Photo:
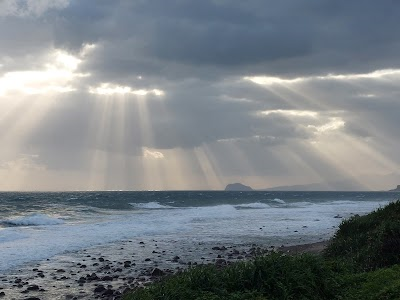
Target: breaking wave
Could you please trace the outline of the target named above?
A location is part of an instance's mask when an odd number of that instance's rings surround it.
[[[235,208],[240,209],[266,209],[271,207],[267,204],[266,204],[259,202],[254,202],[256,203],[252,203],[244,204],[234,205]]]
[[[145,203],[128,203],[135,208],[142,209],[173,209],[174,207],[166,205],[161,205],[160,203],[156,202],[149,202]]]
[[[3,221],[2,223],[6,225],[13,226],[36,226],[53,225],[57,225],[62,224],[65,222],[63,220],[56,218],[43,214],[31,214],[31,215],[15,218],[8,219]]]

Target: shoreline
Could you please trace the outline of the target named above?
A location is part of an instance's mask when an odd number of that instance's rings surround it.
[[[329,240],[325,240],[319,242],[303,244],[294,245],[281,247],[278,248],[278,251],[287,254],[294,255],[306,253],[313,254],[321,254],[326,247],[328,246],[329,242]]]
[[[311,253],[318,254],[327,246],[328,240],[310,243],[285,246],[280,247],[254,244],[248,245],[232,245],[214,242],[203,243],[175,241],[167,241],[151,239],[134,241],[130,240],[100,248],[88,249],[75,253],[67,254],[32,265],[24,267],[5,275],[0,275],[0,298],[14,300],[27,299],[52,300],[63,299],[73,300],[84,299],[121,299],[122,294],[142,286],[148,285],[167,275],[171,275],[195,265],[206,264],[214,264],[222,267],[239,261],[250,260],[256,256],[274,252],[289,254]]]

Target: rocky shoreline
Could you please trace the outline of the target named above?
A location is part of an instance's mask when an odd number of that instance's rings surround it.
[[[281,251],[285,253],[318,252],[325,248],[326,242],[284,247],[249,245],[218,245],[210,243],[187,243],[159,240],[136,241],[128,240],[109,247],[89,249],[80,252],[59,257],[0,276],[0,299],[31,300],[50,300],[63,299],[67,300],[90,299],[121,299],[122,295],[129,291],[149,284],[165,276],[171,275],[191,266],[213,263],[221,267],[241,260],[250,259],[258,255],[273,251]]]

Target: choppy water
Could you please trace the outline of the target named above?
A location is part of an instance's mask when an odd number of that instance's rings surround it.
[[[380,192],[197,192],[84,192],[62,193],[0,193],[0,273],[30,262],[47,259],[68,252],[79,251],[89,247],[102,247],[110,243],[143,237],[150,238],[159,238],[200,242],[211,242],[215,241],[238,244],[245,243],[285,244],[302,242],[311,242],[330,237],[342,220],[338,217],[348,217],[352,214],[364,214],[399,198],[400,193]]]

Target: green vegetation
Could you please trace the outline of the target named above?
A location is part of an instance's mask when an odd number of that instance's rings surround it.
[[[378,268],[391,266],[400,263],[400,201],[396,201],[365,216],[355,216],[343,222],[325,252],[325,257],[333,259],[346,264],[355,271],[370,271]]]
[[[221,269],[213,265],[199,266],[167,278],[146,288],[138,290],[125,296],[123,300],[173,300],[188,299],[192,300],[249,299],[259,300],[264,299],[272,300],[277,299],[344,299],[348,300],[365,299],[400,299],[400,264],[400,233],[400,201],[396,201],[365,216],[355,216],[342,222],[339,229],[322,255],[306,255],[290,256],[274,253],[245,262],[236,263]]]

